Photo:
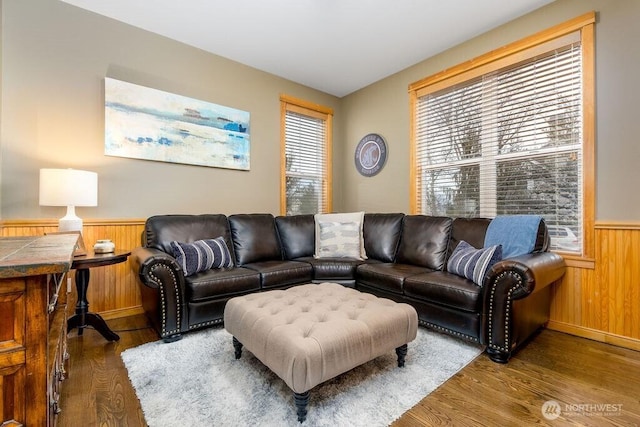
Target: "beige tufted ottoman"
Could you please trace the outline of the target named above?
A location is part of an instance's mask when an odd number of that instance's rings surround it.
[[[285,382],[293,391],[299,421],[303,422],[306,417],[310,388],[395,349],[398,357],[398,366],[404,366],[404,358],[407,352],[407,343],[416,338],[418,320],[416,310],[409,305],[381,298],[333,283],[322,283],[297,286],[286,290],[275,290],[233,298],[227,303],[224,314],[225,329],[233,336],[236,359],[240,358],[243,345]]]

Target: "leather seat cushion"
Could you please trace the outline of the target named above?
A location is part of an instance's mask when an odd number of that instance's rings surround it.
[[[247,268],[238,267],[232,268],[212,269],[204,271],[188,277],[185,280],[185,285],[188,301],[198,301],[231,296],[243,294],[252,291],[258,291],[260,288],[260,275],[256,272]]]
[[[265,261],[246,264],[245,267],[256,271],[260,273],[262,289],[278,287],[284,287],[289,285],[302,283],[311,282],[312,278],[313,270],[310,264],[303,262],[278,260],[280,261]]]
[[[362,283],[375,288],[399,294],[403,294],[404,290],[404,283],[406,278],[415,275],[434,271],[424,267],[406,264],[386,263],[368,263],[358,266],[356,275],[357,282]]]
[[[433,272],[415,275],[406,279],[404,285],[404,291],[406,296],[418,299],[425,300],[438,304],[470,312],[476,312],[480,310],[481,303],[480,298],[482,289],[470,280],[453,274],[445,272],[437,271]]]
[[[357,267],[366,261],[353,258],[324,258],[304,257],[297,260],[309,263],[313,268],[313,276],[314,280],[319,281],[344,280],[355,280]]]
[[[415,339],[417,333],[418,317],[415,309],[408,304],[395,302],[333,283],[322,283],[297,286],[286,290],[276,290],[233,298],[227,304],[224,314],[225,329],[277,375],[296,393],[302,393],[321,383],[384,354],[392,353],[397,348]]]

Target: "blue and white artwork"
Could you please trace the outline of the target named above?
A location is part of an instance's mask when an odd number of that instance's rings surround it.
[[[231,169],[250,170],[250,113],[235,109],[105,77],[105,155]]]

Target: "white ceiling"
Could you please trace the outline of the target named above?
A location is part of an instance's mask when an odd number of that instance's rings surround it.
[[[68,3],[167,37],[339,97],[344,96],[553,1],[547,0],[228,0],[62,0]]]

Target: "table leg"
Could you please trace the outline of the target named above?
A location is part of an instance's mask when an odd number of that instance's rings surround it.
[[[110,341],[117,341],[121,338],[110,329],[104,320],[99,314],[89,312],[89,304],[87,298],[87,292],[90,276],[90,270],[88,269],[77,269],[75,276],[76,287],[78,296],[78,300],[76,306],[75,314],[68,319],[67,324],[67,333],[75,328],[79,328],[78,335],[82,335],[83,331],[86,326],[91,326],[101,334],[106,339]]]

